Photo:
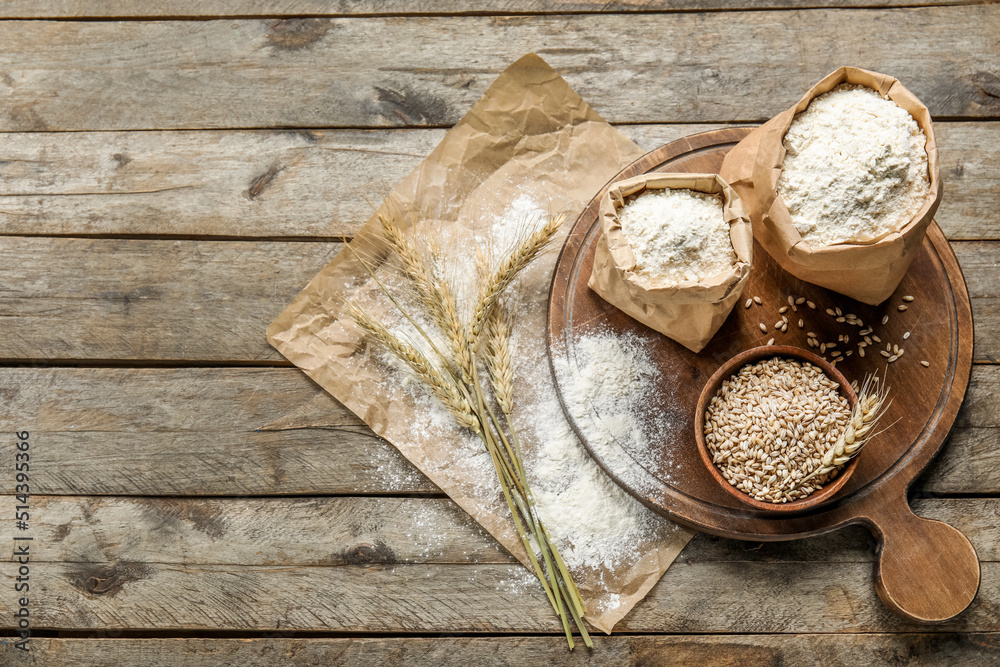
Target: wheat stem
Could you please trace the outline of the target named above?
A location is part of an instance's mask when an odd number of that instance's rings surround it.
[[[572,618],[587,647],[594,646],[582,618],[585,610],[578,590],[550,535],[538,515],[525,470],[519,442],[511,421],[513,401],[513,364],[510,350],[512,315],[508,307],[500,301],[504,291],[547,245],[564,220],[564,216],[555,216],[541,229],[530,235],[492,271],[486,270],[470,324],[464,325],[459,316],[455,298],[446,281],[437,277],[433,266],[429,266],[389,216],[380,214],[385,240],[400,259],[402,271],[417,294],[418,300],[447,341],[449,355],[442,354],[429,334],[413,319],[402,305],[377,277],[372,267],[356,253],[360,262],[394,305],[426,340],[440,361],[441,369],[432,363],[417,349],[391,332],[356,305],[349,304],[348,312],[361,329],[408,365],[461,424],[477,433],[491,456],[500,486],[528,559],[562,625],[570,648],[575,647],[568,616]],[[501,423],[487,399],[479,376],[476,355],[485,326],[487,333],[485,360],[495,398],[506,423]],[[431,246],[428,251],[436,261],[436,250]]]

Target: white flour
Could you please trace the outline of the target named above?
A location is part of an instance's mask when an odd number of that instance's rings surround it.
[[[814,246],[850,242],[873,242],[903,227],[923,205],[929,190],[926,136],[907,111],[869,88],[844,84],[813,100],[805,111],[796,116],[784,138],[786,153],[777,187],[791,215],[792,222],[804,240]]]
[[[538,510],[568,567],[576,571],[587,569],[603,573],[623,571],[647,556],[651,545],[667,538],[677,528],[640,504],[619,487],[592,460],[566,420],[558,400],[543,338],[548,288],[554,255],[530,268],[523,277],[512,345],[516,365],[514,425],[522,444],[527,471]],[[644,423],[656,424],[647,418],[647,404],[658,388],[656,371],[646,359],[648,354],[637,340],[606,334],[583,337],[578,343],[578,373],[567,377],[569,408],[595,448],[627,442],[640,451],[655,439]],[[450,416],[404,367],[382,352],[378,358],[395,369],[380,385],[380,390],[396,397],[405,392],[420,405],[408,435],[415,443],[458,439],[457,449],[446,468],[437,468],[437,472],[461,481],[487,514],[508,514],[490,458],[481,442],[471,432],[459,430]],[[546,219],[545,209],[529,197],[522,196],[478,234],[500,254]],[[431,356],[431,349],[399,314],[390,310],[384,323]],[[379,275],[398,294],[403,288],[402,280]],[[600,410],[600,425],[593,426],[593,410]],[[466,266],[448,274],[456,281]],[[404,300],[412,313],[420,308]]]
[[[532,377],[539,390],[531,403],[524,406],[524,428],[532,430],[537,446],[534,459],[527,465],[534,495],[541,515],[555,538],[561,553],[569,567],[610,568],[629,563],[639,557],[638,545],[653,538],[669,525],[616,485],[591,458],[564,417],[549,372]],[[615,442],[645,447],[649,441],[644,410],[650,396],[656,391],[657,374],[646,359],[642,349],[634,340],[606,334],[582,337],[577,343],[579,355],[577,372],[562,374],[564,395],[575,421],[584,428],[589,443],[599,451]],[[594,412],[599,411],[603,428],[597,427],[594,422]],[[529,358],[536,356],[532,351],[527,351]]]
[[[696,281],[720,273],[733,265],[738,260],[731,243],[729,227],[724,218],[721,197],[686,189],[648,190],[620,209],[618,216],[622,231],[636,258],[635,272],[656,284],[668,285],[686,281]]]

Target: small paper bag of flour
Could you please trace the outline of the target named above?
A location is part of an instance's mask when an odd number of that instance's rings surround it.
[[[755,237],[763,247],[786,271],[800,279],[835,291],[870,305],[879,304],[893,293],[920,247],[926,230],[940,202],[941,186],[936,143],[929,110],[894,77],[851,67],[841,67],[817,83],[792,107],[779,114],[746,137],[725,158],[720,174],[739,193],[750,216]],[[900,229],[870,243],[842,243],[815,247],[803,240],[793,223],[788,208],[776,189],[786,152],[783,140],[796,114],[804,111],[814,98],[830,91],[842,83],[867,86],[909,112],[925,134],[929,177],[929,192],[923,205],[910,221]]]
[[[752,240],[751,223],[736,192],[716,174],[673,174],[651,173],[621,181],[612,185],[602,199],[599,214],[602,228],[588,285],[601,297],[638,321],[660,332],[697,353],[703,349],[723,323],[738,300],[749,277],[752,259]],[[618,213],[627,203],[645,191],[659,189],[687,189],[722,196],[723,215],[730,228],[730,238],[737,260],[729,269],[696,282],[689,281],[668,285],[639,273],[635,256],[622,230]]]

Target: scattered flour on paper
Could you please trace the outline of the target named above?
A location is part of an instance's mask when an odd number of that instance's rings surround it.
[[[627,568],[649,555],[641,547],[667,538],[677,528],[638,502],[614,483],[591,458],[568,423],[558,400],[543,338],[549,285],[554,259],[530,266],[519,287],[512,350],[516,365],[514,424],[521,440],[530,483],[541,516],[570,569],[604,572]],[[656,421],[648,419],[649,398],[663,386],[648,359],[648,352],[638,339],[597,332],[579,339],[579,371],[571,381],[571,408],[577,421],[583,417],[591,424],[594,406],[600,411],[601,423],[586,433],[593,447],[628,441],[638,451],[655,441]],[[445,439],[459,443],[447,474],[474,489],[474,495],[485,511],[509,517],[490,457],[478,437],[456,426],[452,417],[402,363],[383,351],[375,356],[393,371],[379,386],[393,401],[404,396],[417,403],[416,418],[407,437],[416,443]],[[497,215],[486,232],[495,251],[502,254],[546,219],[547,210],[525,194],[515,200],[504,215]],[[411,325],[394,309],[378,313],[386,325],[430,357],[432,350]],[[393,271],[380,271],[379,277],[393,292],[405,291],[402,278],[392,276]],[[455,283],[471,265],[452,264],[446,269]],[[617,609],[616,599],[602,599],[603,611]],[[417,320],[426,331],[431,323]],[[421,311],[414,302],[410,314]]]
[[[813,99],[806,110],[796,115],[784,138],[786,153],[776,188],[790,212],[793,224],[807,243],[821,246],[849,242],[873,242],[906,225],[923,205],[929,192],[928,162],[925,135],[915,120],[906,110],[867,87],[843,84]]]
[[[687,281],[699,281],[722,272],[735,264],[737,259],[730,237],[730,229],[724,218],[721,196],[686,189],[648,190],[628,203],[619,211],[618,216],[622,231],[636,259],[635,272],[656,284],[669,285]]]

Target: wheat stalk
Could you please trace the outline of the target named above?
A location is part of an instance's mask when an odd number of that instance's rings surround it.
[[[405,235],[400,227],[396,225],[390,213],[384,214],[380,212],[377,215],[381,225],[384,238],[400,260],[403,275],[409,279],[420,301],[433,316],[439,316],[441,310],[436,287],[436,277],[433,272],[433,266],[425,262],[413,243]]]
[[[445,333],[451,355],[450,361],[456,366],[464,382],[469,383],[471,379],[471,357],[466,343],[467,335],[458,313],[456,300],[446,281],[438,278],[435,268],[438,253],[432,244],[427,245],[433,261],[429,263],[424,260],[414,244],[406,237],[401,229],[393,220],[390,214],[379,213],[378,217],[382,228],[384,237],[399,258],[402,266],[402,272],[414,289],[420,302],[428,312],[436,325]]]
[[[830,473],[844,465],[859,453],[875,434],[874,430],[878,422],[888,409],[890,402],[887,402],[888,388],[874,377],[869,376],[862,385],[858,398],[852,410],[850,420],[835,444],[826,451],[820,461],[820,465],[807,475],[797,480],[794,488],[800,486],[812,478]]]
[[[569,618],[573,621],[588,647],[594,646],[583,622],[584,607],[581,596],[551,537],[538,515],[528,482],[516,433],[511,426],[510,415],[513,403],[513,366],[510,350],[512,314],[500,298],[521,271],[544,250],[564,220],[564,216],[556,216],[539,230],[529,236],[495,268],[482,271],[485,278],[480,287],[471,322],[466,325],[460,319],[453,293],[445,280],[439,278],[389,216],[380,214],[384,235],[390,247],[399,257],[403,273],[417,293],[418,300],[448,342],[448,356],[442,353],[428,334],[409,314],[398,299],[388,290],[365,260],[358,257],[375,282],[393,304],[427,341],[445,371],[441,371],[414,347],[394,334],[355,304],[349,304],[348,312],[360,328],[404,362],[423,380],[459,423],[478,434],[492,458],[504,497],[529,560],[549,600],[561,620],[570,650],[574,647]],[[506,429],[498,420],[485,395],[478,375],[476,355],[484,328],[487,332],[486,363],[492,382],[493,396],[506,418]],[[430,254],[436,259],[436,249],[429,247]],[[536,550],[545,566],[540,565]]]
[[[445,332],[451,353],[453,362],[458,368],[463,381],[468,385],[472,380],[472,358],[466,328],[462,322],[458,312],[456,300],[445,280],[439,280],[436,289],[441,306],[441,320],[438,325]]]

